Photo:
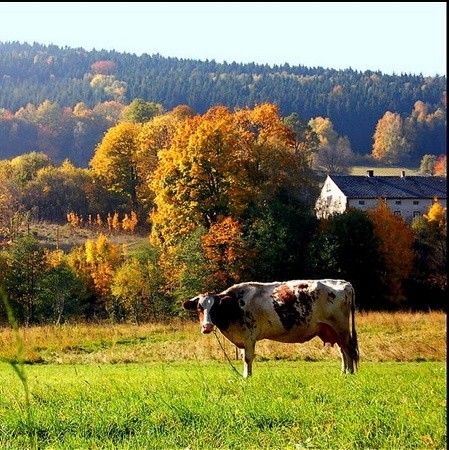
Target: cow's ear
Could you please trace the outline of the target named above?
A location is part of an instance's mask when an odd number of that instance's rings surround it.
[[[220,297],[220,303],[225,304],[233,301],[234,299],[235,298],[228,294],[221,296]]]
[[[185,300],[182,304],[183,308],[189,311],[195,311],[197,310],[198,300],[194,300],[190,299],[191,300]]]

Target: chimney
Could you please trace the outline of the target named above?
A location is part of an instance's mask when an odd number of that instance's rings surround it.
[[[367,176],[369,177],[373,177],[374,175],[374,170],[367,170]]]
[[[405,178],[405,170],[402,170],[401,173],[401,178]]]

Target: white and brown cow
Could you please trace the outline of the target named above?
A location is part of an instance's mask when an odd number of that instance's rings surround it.
[[[242,350],[244,365],[243,377],[251,376],[256,342],[265,339],[288,343],[303,343],[317,336],[321,338],[324,343],[337,344],[340,348],[342,360],[342,372],[354,373],[358,366],[359,354],[355,322],[355,295],[352,285],[345,280],[322,279],[318,280],[299,280],[267,283],[247,282],[235,285],[218,294],[204,293],[182,303],[186,310],[199,312],[202,333],[210,333],[216,326],[226,338]]]

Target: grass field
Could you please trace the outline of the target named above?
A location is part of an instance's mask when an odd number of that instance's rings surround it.
[[[366,175],[368,170],[374,170],[374,175],[385,176],[400,176],[402,171],[405,171],[405,176],[418,175],[423,175],[419,173],[419,168],[415,168],[398,166],[391,167],[363,166],[353,166],[350,173],[352,175]]]
[[[0,449],[7,449],[239,449],[392,449],[446,449],[446,315],[441,312],[422,313],[363,313],[356,316],[361,354],[360,371],[355,375],[341,375],[339,354],[336,348],[324,347],[318,338],[304,344],[279,344],[267,341],[257,343],[253,377],[246,380],[240,377],[242,362],[234,360],[234,348],[221,337],[200,335],[198,322],[178,321],[169,324],[127,325],[92,325],[78,324],[20,329],[18,336],[9,328],[0,329],[0,409]],[[23,345],[23,358],[29,364],[21,364],[18,343]],[[220,341],[234,367],[234,371],[223,353]]]

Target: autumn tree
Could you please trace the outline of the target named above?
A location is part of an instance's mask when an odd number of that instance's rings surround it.
[[[30,152],[13,158],[10,162],[11,172],[11,176],[14,181],[18,183],[18,185],[23,186],[36,177],[37,174],[40,169],[54,166],[54,164],[49,156],[42,152]]]
[[[174,136],[170,148],[160,153],[160,161],[152,181],[155,198],[156,209],[151,218],[153,225],[153,237],[163,242],[173,242],[200,225],[208,229],[221,217],[231,217],[237,220],[250,205],[259,207],[283,187],[299,196],[304,178],[301,174],[302,166],[294,151],[294,136],[289,128],[284,125],[275,106],[265,104],[252,109],[241,109],[232,114],[226,107],[215,107],[202,116],[195,116],[180,123]]]
[[[447,155],[440,155],[435,163],[434,169],[435,173],[435,175],[444,176],[447,174]]]
[[[138,147],[135,155],[137,171],[143,181],[136,186],[140,207],[141,205],[142,216],[146,216],[153,207],[154,193],[151,183],[152,178],[159,163],[159,153],[169,148],[176,130],[181,121],[191,116],[190,111],[180,107],[161,115],[157,115],[147,122],[143,124],[138,137]]]
[[[104,185],[108,191],[118,196],[117,200],[121,200],[121,208],[128,210],[133,210],[138,211],[139,204],[137,194],[137,187],[141,181],[137,170],[136,159],[136,153],[138,146],[138,136],[142,125],[128,122],[123,122],[109,129],[101,142],[97,147],[94,155],[89,164],[93,174],[99,183]]]
[[[434,175],[435,171],[435,166],[437,158],[435,155],[425,154],[427,155],[424,155],[420,163],[420,165],[419,172],[425,174]]]
[[[126,316],[131,316],[135,323],[140,324],[145,316],[146,311],[148,307],[149,286],[143,270],[138,260],[134,258],[128,258],[119,266],[114,274],[111,284],[111,293],[116,299],[118,303],[122,305]]]
[[[81,281],[67,263],[67,255],[60,250],[46,251],[45,256],[47,268],[45,275],[40,279],[40,288],[38,294],[38,314],[41,321],[53,323],[59,325],[69,318],[74,317],[78,318],[83,313],[85,305],[85,300],[84,295],[86,291]]]
[[[67,212],[73,212],[80,216],[87,217],[90,209],[89,200],[90,202],[89,194],[91,191],[92,177],[90,172],[86,169],[75,167],[70,161],[66,160],[59,166],[55,166],[45,167],[39,170],[34,178],[28,183],[24,189],[24,204],[27,209],[34,211],[35,218],[42,220],[48,220],[57,222],[61,222],[65,221]]]
[[[85,285],[95,297],[93,308],[95,314],[104,315],[113,318],[117,318],[118,311],[111,295],[111,286],[115,270],[123,263],[123,253],[120,247],[109,242],[105,235],[100,233],[96,240],[87,240],[83,246],[74,248],[68,255],[68,264],[83,281]]]
[[[117,67],[117,63],[115,61],[109,60],[101,60],[95,62],[91,64],[91,68],[94,74],[111,75],[113,75],[116,71]]]
[[[10,161],[6,160],[4,161],[0,161],[0,242],[4,239],[13,239],[18,232],[21,225],[24,220],[26,212],[22,200],[23,199],[21,186],[13,180],[13,169],[11,166]]]
[[[388,300],[394,303],[400,303],[405,300],[403,283],[409,276],[413,268],[414,258],[414,242],[415,238],[414,234],[402,217],[395,215],[385,202],[379,201],[377,207],[367,212],[374,226],[374,233],[379,240],[379,247],[382,257],[385,269],[384,273],[381,280],[383,285],[388,291]]]
[[[102,93],[114,101],[124,103],[126,99],[127,85],[126,81],[119,80],[113,75],[99,74],[95,74],[91,79],[90,84],[91,88],[98,93]]]
[[[335,130],[332,123],[329,118],[317,117],[310,120],[308,124],[317,137],[318,141],[317,151],[315,152],[313,160],[313,165],[315,169],[328,173],[347,173],[349,168],[353,164],[354,155],[352,151],[350,142],[348,136],[339,136]]]
[[[242,226],[237,221],[230,217],[224,217],[224,218],[212,224],[207,234],[203,236],[202,247],[206,257],[210,264],[211,277],[210,284],[211,289],[221,290],[230,285],[242,281],[241,277],[246,268],[244,264],[249,262],[248,256],[252,251],[245,246],[243,237]]]
[[[405,160],[409,153],[411,146],[404,133],[404,122],[400,115],[400,114],[387,111],[381,119],[377,123],[374,135],[373,136],[374,141],[372,151],[373,158],[386,164],[395,164]]]

